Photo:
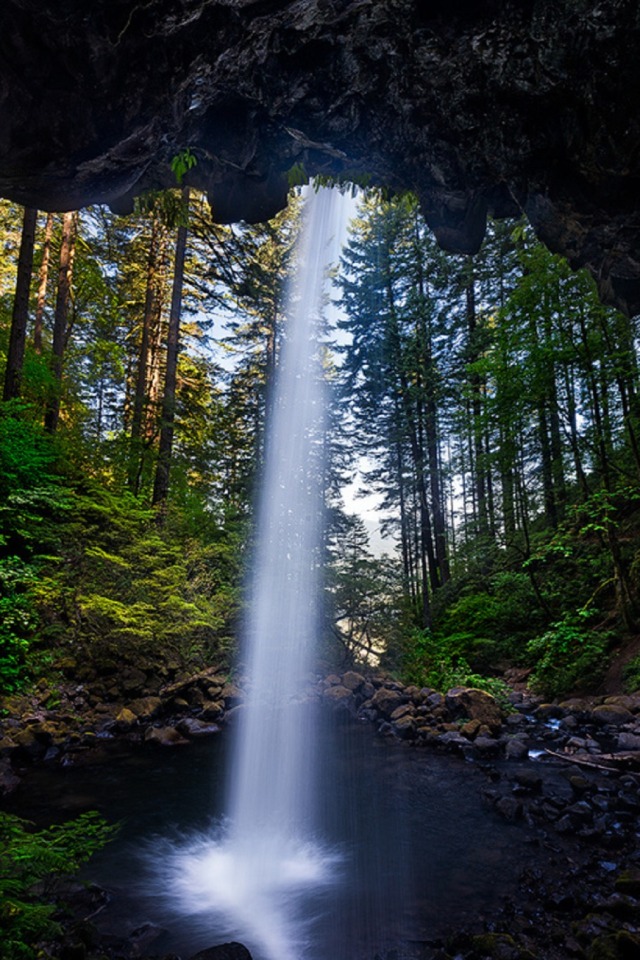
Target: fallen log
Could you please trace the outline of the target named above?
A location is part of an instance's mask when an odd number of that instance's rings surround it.
[[[561,753],[545,748],[547,754],[563,761],[615,773],[640,772],[640,751],[628,751],[611,754],[599,754],[595,757],[589,754],[569,754]]]

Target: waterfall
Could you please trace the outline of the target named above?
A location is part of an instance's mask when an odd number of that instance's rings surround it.
[[[230,770],[227,823],[213,835],[191,838],[172,848],[164,860],[163,877],[182,911],[249,945],[256,960],[298,960],[305,955],[305,900],[331,881],[337,871],[337,857],[322,845],[315,822],[316,774],[313,709],[304,700],[319,628],[319,580],[325,400],[323,396],[321,354],[317,330],[338,223],[337,211],[342,199],[336,190],[308,191],[296,254],[295,277],[288,295],[287,330],[278,367],[265,444],[265,466],[257,508],[256,545],[249,591],[249,610],[244,631],[243,656],[248,679],[248,698],[238,717]]]
[[[241,720],[234,768],[231,774],[230,814],[237,835],[245,837],[260,830],[277,836],[284,824],[298,833],[309,825],[310,807],[312,723],[296,705],[313,664],[319,617],[319,553],[322,516],[323,435],[325,403],[317,334],[335,205],[335,191],[324,190],[307,198],[293,284],[288,299],[288,333],[283,345],[267,431],[264,474],[259,496],[257,534],[249,613],[245,634],[245,659],[251,685],[249,698]]]

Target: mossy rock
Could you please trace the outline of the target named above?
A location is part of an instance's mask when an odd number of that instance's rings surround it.
[[[492,960],[538,960],[530,951],[520,947],[511,935],[496,933],[488,933],[471,937],[471,944],[473,949],[478,956],[486,957]]]
[[[589,947],[587,953],[587,960],[636,960],[640,955],[640,936],[625,931],[621,931],[613,935],[604,935],[596,939]]]

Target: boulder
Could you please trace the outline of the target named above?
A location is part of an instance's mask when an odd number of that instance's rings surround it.
[[[132,701],[128,706],[131,712],[140,720],[149,720],[154,718],[159,713],[162,706],[162,701],[159,697],[149,696]]]
[[[210,721],[219,719],[223,717],[225,710],[224,702],[220,700],[214,701],[205,700],[201,707],[201,714],[204,719]]]
[[[619,726],[634,719],[633,715],[626,707],[612,703],[595,706],[591,712],[591,718],[596,722],[602,725],[610,725]]]
[[[416,735],[416,728],[415,721],[412,716],[404,715],[391,723],[394,734],[401,739],[414,739]]]
[[[505,748],[505,757],[510,760],[521,760],[527,757],[528,753],[528,748],[526,744],[519,740],[514,738],[515,739],[509,739]]]
[[[197,718],[189,717],[181,720],[177,725],[176,729],[185,737],[197,738],[212,735],[220,731],[219,725],[215,723],[208,723]]]
[[[230,942],[221,945],[208,948],[197,953],[190,958],[190,960],[252,960],[251,954],[245,946],[237,942]]]
[[[360,674],[354,671],[346,671],[342,678],[342,686],[353,692],[359,691],[365,684],[365,678]]]
[[[177,729],[168,726],[162,727],[149,727],[145,732],[144,738],[145,742],[155,743],[164,747],[173,747],[187,744],[188,740],[183,737]]]
[[[323,696],[325,701],[337,708],[351,708],[354,699],[352,691],[345,686],[340,685],[330,687],[325,690]]]
[[[229,683],[224,686],[220,695],[220,698],[224,701],[226,710],[229,710],[244,703],[244,693],[238,686],[232,683]]]
[[[472,688],[463,687],[451,689],[446,695],[446,707],[454,718],[467,718],[471,720],[478,720],[480,724],[486,725],[493,733],[500,729],[502,722],[502,711],[493,697],[486,692]]]
[[[138,718],[131,710],[124,706],[117,714],[115,718],[115,721],[119,729],[124,730],[128,730],[138,722]]]
[[[371,699],[371,705],[384,717],[389,719],[395,710],[406,702],[406,698],[404,694],[397,690],[391,689],[384,687],[380,687]]]

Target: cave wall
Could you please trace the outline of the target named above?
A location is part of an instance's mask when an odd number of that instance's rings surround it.
[[[441,245],[454,252],[473,253],[482,241],[487,213],[501,218],[524,211],[542,240],[576,266],[586,265],[597,279],[603,298],[631,313],[640,312],[640,4],[632,0],[206,0],[4,0],[0,12],[0,196],[43,209],[65,210],[100,201],[126,212],[137,192],[175,184],[170,159],[188,146],[198,160],[186,181],[207,191],[219,221],[267,219],[286,203],[289,169],[302,164],[306,172],[365,177],[396,190],[413,189]]]

